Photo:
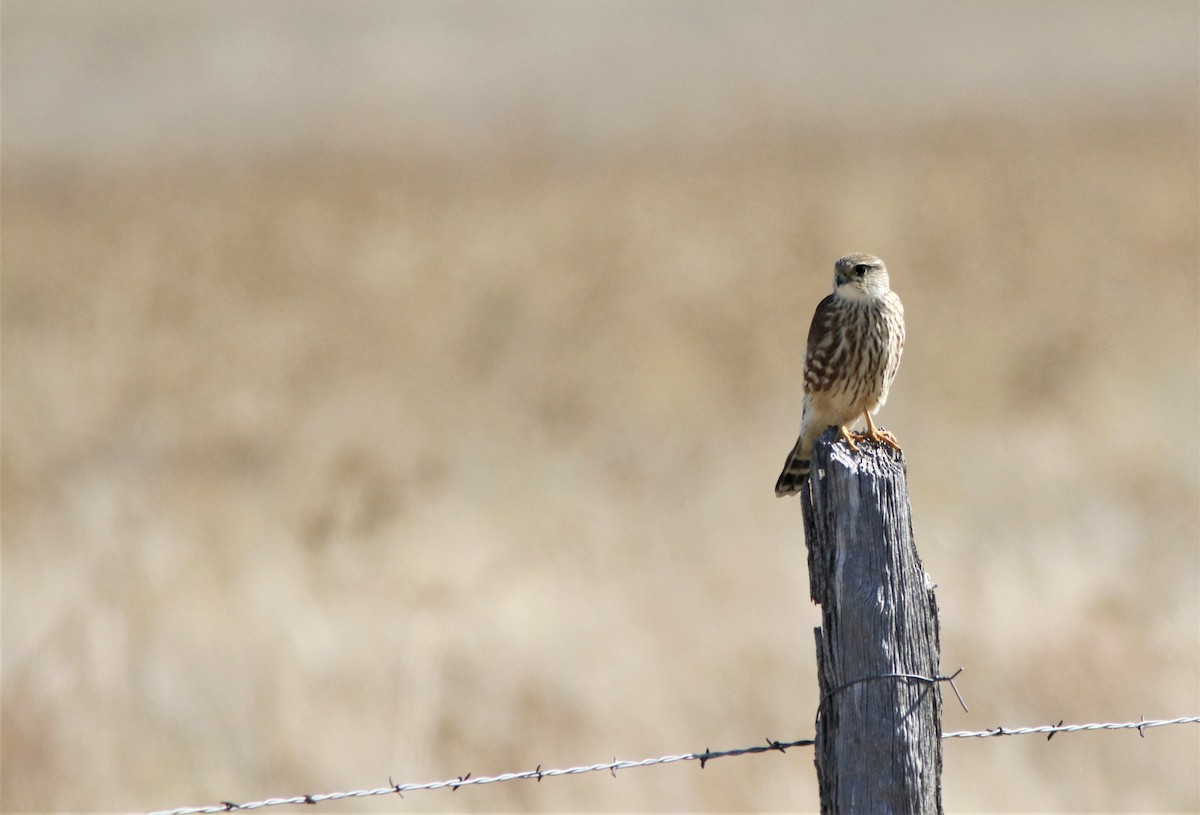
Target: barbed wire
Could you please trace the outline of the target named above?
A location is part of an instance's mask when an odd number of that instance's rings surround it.
[[[1146,729],[1171,725],[1195,723],[1200,723],[1200,717],[1184,717],[1168,720],[1141,720],[1137,722],[1117,723],[1099,723],[1076,725],[1064,725],[1061,720],[1058,725],[1016,728],[997,727],[990,730],[978,731],[961,731],[941,734],[943,739],[978,737],[983,738],[998,736],[1037,734],[1043,733],[1047,734],[1047,741],[1057,733],[1087,731],[1136,729],[1144,739]]]
[[[179,808],[154,812],[149,815],[203,815],[286,805],[313,805],[328,801],[389,795],[398,795],[403,798],[406,792],[449,788],[453,791],[461,787],[521,780],[533,780],[540,782],[544,778],[608,771],[615,777],[618,770],[667,764],[685,761],[699,761],[702,770],[708,761],[719,758],[776,751],[783,752],[792,747],[814,746],[812,739],[783,742],[767,739],[765,745],[721,751],[706,751],[631,761],[614,760],[610,762],[559,769],[542,769],[540,764],[534,770],[490,776],[472,777],[471,773],[448,780],[424,783],[396,784],[389,779],[388,787],[268,799],[240,804],[224,801],[217,805]],[[1009,728],[1000,726],[989,730],[943,733],[941,739],[1047,734],[1047,741],[1059,732],[1137,730],[1144,739],[1146,729],[1172,725],[1200,723],[1200,716],[1160,720],[1147,720],[1143,718],[1137,722],[1064,725],[1062,721],[1055,725]]]
[[[184,808],[155,812],[149,815],[194,815],[252,809],[289,804],[315,804],[325,801],[395,794],[402,796],[405,792],[446,788],[457,789],[461,787],[519,780],[535,780],[539,782],[544,778],[609,770],[615,776],[617,770],[687,761],[699,761],[702,769],[708,761],[718,758],[775,751],[783,752],[792,747],[814,745],[812,740],[783,742],[767,739],[765,745],[721,751],[706,750],[701,753],[691,753],[630,761],[614,760],[610,762],[562,769],[542,769],[540,764],[535,770],[491,776],[473,777],[471,773],[449,780],[417,784],[395,784],[389,778],[389,786],[372,789],[267,799],[263,801],[241,804],[224,801],[219,805],[194,808]]]

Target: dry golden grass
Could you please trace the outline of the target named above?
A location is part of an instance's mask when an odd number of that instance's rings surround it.
[[[1198,649],[1198,185],[1195,120],[1163,117],[1012,124],[952,122],[877,139],[749,138],[680,157],[662,150],[545,162],[532,152],[468,163],[432,150],[104,170],[6,163],[3,194],[3,809],[145,809],[483,774],[808,737],[817,697],[799,503],[774,499],[771,488],[799,421],[801,345],[836,256],[856,249],[884,256],[909,314],[908,352],[883,420],[906,445],[918,544],[940,591],[944,667],[962,667],[970,716],[947,705],[947,729],[1194,715],[1200,688]],[[944,792],[950,810],[1197,810],[1197,732],[1182,726],[1151,732],[947,743]],[[809,751],[692,765],[411,796],[405,810],[797,810],[817,807]],[[399,802],[378,800],[325,809],[397,809]]]

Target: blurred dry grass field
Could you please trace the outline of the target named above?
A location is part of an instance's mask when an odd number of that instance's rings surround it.
[[[662,147],[565,159],[523,150],[473,161],[408,144],[392,153],[326,154],[110,169],[6,163],[3,181],[3,809],[36,811],[155,808],[481,774],[808,737],[817,698],[799,502],[776,500],[771,488],[799,420],[801,348],[814,305],[829,289],[833,258],[856,249],[882,255],[908,310],[910,345],[882,422],[906,444],[918,544],[940,592],[944,668],[962,667],[969,716],[947,703],[947,730],[1191,715],[1200,693],[1197,633],[1200,263],[1196,120],[1164,110],[1161,116],[1008,123],[961,119],[882,135],[741,137],[716,149],[676,154]],[[1184,729],[947,743],[944,793],[950,810],[1197,810],[1197,733]],[[817,808],[809,751],[692,765],[409,797],[404,810],[792,810]],[[329,811],[401,808],[378,799]]]

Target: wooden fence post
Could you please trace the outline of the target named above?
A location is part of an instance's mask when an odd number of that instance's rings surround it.
[[[914,545],[903,455],[865,441],[855,455],[844,442],[835,443],[832,428],[814,446],[811,476],[801,493],[812,599],[822,607],[822,625],[815,630],[821,699],[817,715],[815,755],[822,813],[941,813],[941,692],[937,682],[939,662],[938,614],[934,592]]]

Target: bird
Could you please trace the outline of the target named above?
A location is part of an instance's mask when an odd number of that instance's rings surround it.
[[[838,427],[838,439],[845,441],[854,453],[859,451],[856,442],[866,439],[901,450],[895,435],[876,426],[872,417],[884,404],[900,364],[905,338],[903,307],[898,295],[892,291],[886,266],[880,258],[866,253],[851,253],[840,258],[835,262],[834,291],[818,304],[808,334],[803,377],[804,399],[799,437],[788,456],[775,488],[778,497],[799,493],[809,474],[813,442],[830,426]],[[866,434],[851,433],[851,423],[860,417],[866,418]]]

